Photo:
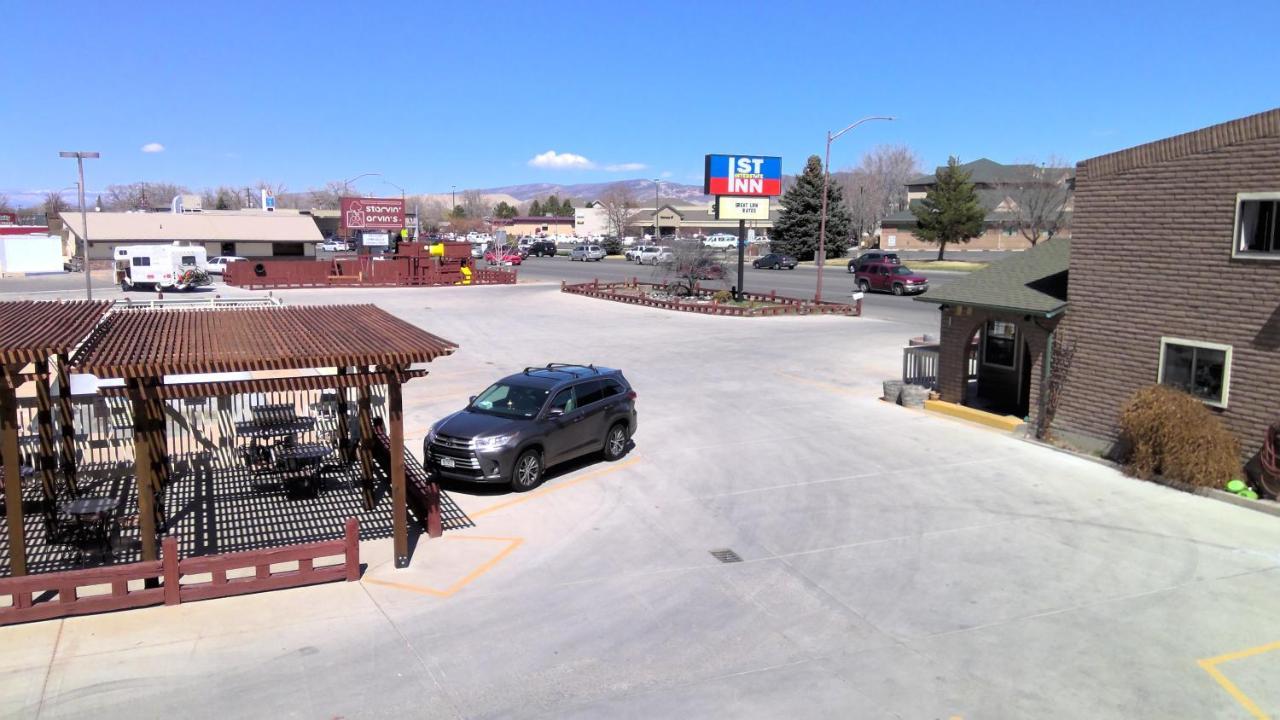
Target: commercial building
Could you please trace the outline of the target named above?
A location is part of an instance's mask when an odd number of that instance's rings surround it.
[[[511,237],[534,236],[553,236],[558,235],[567,236],[574,235],[575,217],[531,216],[520,216],[507,219],[494,219],[490,222],[494,230],[505,230]]]
[[[94,212],[87,214],[89,242],[88,255],[90,260],[110,260],[114,246],[151,243],[166,244],[203,245],[210,256],[235,255],[250,258],[275,257],[315,257],[315,244],[324,241],[313,217],[284,209],[269,213],[258,210],[243,211],[211,211],[180,213]],[[85,233],[79,212],[63,212],[64,239],[69,246],[79,247]]]
[[[1023,250],[1033,246],[1017,227],[1019,201],[1063,203],[1068,220],[1072,211],[1072,189],[1074,185],[1074,171],[1070,168],[1048,168],[1032,165],[1006,165],[984,158],[972,162],[961,164],[960,168],[969,174],[982,206],[987,211],[982,234],[963,245],[951,245],[948,249],[993,250]],[[936,248],[934,244],[919,239],[915,233],[916,219],[909,207],[888,215],[881,223],[880,246],[884,249],[908,250]],[[906,183],[908,203],[916,203],[924,199],[937,180],[937,173],[915,177]],[[1054,237],[1070,237],[1070,226],[1057,233]]]
[[[1075,348],[1053,420],[1053,432],[1083,446],[1106,451],[1118,440],[1120,409],[1136,390],[1157,383],[1178,387],[1201,399],[1239,440],[1246,459],[1257,455],[1269,426],[1280,419],[1280,257],[1280,119],[1278,109],[1083,161],[1077,165],[1072,239],[1059,238],[918,298],[942,306],[937,381],[943,400],[982,406],[1038,420],[1045,407],[1046,352],[1055,334]]]

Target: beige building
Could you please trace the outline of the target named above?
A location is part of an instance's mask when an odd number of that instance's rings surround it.
[[[245,211],[208,211],[196,213],[142,212],[88,212],[89,260],[111,260],[115,246],[153,243],[162,244],[200,245],[206,248],[208,256],[234,255],[251,258],[286,257],[315,257],[315,245],[324,239],[312,216],[286,211],[267,213],[257,210]],[[68,247],[78,247],[85,234],[80,214],[76,212],[61,212],[64,242]]]
[[[529,216],[523,216],[506,219],[494,219],[491,223],[493,230],[505,230],[509,237],[569,235],[574,235],[575,217]]]
[[[660,236],[673,235],[680,237],[706,236],[718,233],[737,234],[739,220],[717,220],[709,203],[694,205],[683,205],[665,204],[657,212],[657,223]],[[628,234],[637,237],[653,233],[655,220],[654,207],[634,209],[628,221]],[[770,205],[769,220],[747,221],[746,226],[758,238],[767,238],[781,210],[780,200],[775,197]]]

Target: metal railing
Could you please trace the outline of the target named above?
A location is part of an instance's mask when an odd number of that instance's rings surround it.
[[[939,386],[938,374],[939,370],[939,344],[907,346],[903,350],[902,380],[904,384],[922,385],[937,390]],[[977,378],[977,358],[975,353],[969,352],[967,360],[966,380]]]
[[[188,308],[229,308],[283,306],[284,302],[281,298],[269,296],[265,297],[221,297],[216,295],[208,298],[185,297],[139,300],[132,298],[124,298],[114,302],[113,309],[165,309]]]

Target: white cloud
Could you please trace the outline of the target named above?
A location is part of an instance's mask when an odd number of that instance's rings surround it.
[[[646,169],[647,165],[641,163],[631,162],[629,163],[621,163],[608,165],[604,169],[609,172],[632,172]]]
[[[571,153],[557,153],[553,149],[535,156],[527,162],[529,166],[550,169],[591,169],[595,164],[583,156]]]
[[[141,147],[141,151],[145,153],[160,153],[166,149],[161,143],[155,142],[145,144]]]
[[[670,171],[663,171],[660,175],[661,178],[669,178],[673,176],[673,173]]]

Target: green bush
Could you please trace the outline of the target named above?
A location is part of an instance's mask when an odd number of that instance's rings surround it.
[[[608,255],[620,255],[624,253],[624,248],[622,240],[615,236],[607,236],[603,241],[602,245]]]
[[[1241,474],[1238,442],[1226,429],[1219,418],[1201,401],[1183,391],[1161,385],[1154,385],[1139,390],[1129,399],[1120,416],[1121,441],[1125,471],[1131,475],[1148,480],[1158,475],[1176,482],[1194,486],[1223,487],[1225,483]]]
[[[732,293],[730,291],[722,289],[713,293],[712,298],[716,303],[725,303],[731,301],[733,297]]]

